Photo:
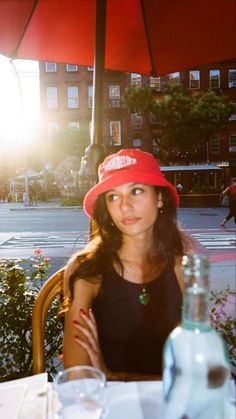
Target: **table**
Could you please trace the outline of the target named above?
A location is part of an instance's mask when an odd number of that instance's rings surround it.
[[[47,419],[47,401],[48,377],[47,373],[44,373],[12,381],[0,383],[0,404],[2,405],[0,408],[0,419]]]
[[[0,419],[54,419],[51,407],[52,384],[47,382],[47,374],[43,373],[35,376],[27,377],[22,379],[0,384],[0,414]],[[110,382],[107,389],[109,409],[107,419],[152,419],[161,418],[162,406],[162,382],[158,381],[146,381],[144,382],[131,382],[127,383],[121,382]],[[230,409],[230,415],[229,419],[235,419],[235,406],[231,402]],[[230,396],[235,398],[235,387],[233,381],[230,384]]]

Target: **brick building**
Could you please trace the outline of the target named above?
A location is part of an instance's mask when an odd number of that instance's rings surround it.
[[[155,78],[134,74],[106,71],[104,79],[104,99],[103,142],[109,152],[115,151],[121,147],[139,147],[158,156],[156,145],[151,136],[148,124],[156,122],[137,115],[131,115],[124,106],[123,99],[125,88],[131,85],[150,85],[156,96],[161,96],[165,81],[184,85],[193,95],[210,88],[223,93],[229,97],[232,102],[236,103],[236,60],[225,63],[217,63],[213,65],[203,66],[186,71],[173,73],[163,77]],[[40,62],[40,79],[41,111],[45,137],[49,140],[53,132],[64,128],[84,129],[89,137],[90,124],[92,111],[92,90],[93,68],[53,63],[46,63]],[[223,167],[227,176],[235,174],[236,168],[236,114],[231,116],[229,126],[224,132],[220,133],[209,139],[208,143],[200,155],[203,162],[213,162]],[[175,165],[182,157],[176,157]],[[195,163],[193,155],[190,163]]]

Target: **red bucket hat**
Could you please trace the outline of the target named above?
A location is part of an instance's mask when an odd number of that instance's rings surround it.
[[[179,197],[175,187],[165,179],[160,170],[159,165],[152,154],[136,149],[123,149],[115,154],[110,155],[99,165],[98,172],[99,180],[97,184],[89,190],[84,199],[83,206],[85,213],[91,218],[93,218],[96,201],[99,195],[125,183],[131,182],[151,185],[165,187],[169,188],[176,207],[179,205]]]

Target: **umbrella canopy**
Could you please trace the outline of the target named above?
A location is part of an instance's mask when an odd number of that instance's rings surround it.
[[[92,177],[96,176],[96,167],[102,155],[101,149],[102,133],[102,90],[104,69],[123,71],[151,75],[161,75],[219,61],[230,60],[236,58],[236,0],[199,0],[192,2],[188,0],[171,1],[163,0],[0,0],[0,53],[15,58],[76,64],[95,67],[93,83],[94,89],[93,102],[91,147],[87,148],[80,172]]]
[[[106,69],[157,75],[161,75],[219,61],[230,60],[236,57],[236,0],[198,0],[194,2],[183,0],[172,2],[165,0],[107,0],[105,43],[105,65]],[[20,58],[94,66],[95,51],[96,0],[0,0],[0,53],[13,58]]]

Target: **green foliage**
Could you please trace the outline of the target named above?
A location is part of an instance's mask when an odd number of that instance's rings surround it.
[[[1,381],[24,377],[31,373],[32,365],[32,329],[31,325],[34,302],[44,280],[48,278],[48,272],[50,268],[50,260],[42,255],[40,249],[35,249],[35,256],[28,261],[23,259],[14,260],[10,259],[0,259],[0,373]],[[53,305],[49,312],[46,325],[45,338],[47,371],[51,373],[56,373],[55,358],[61,348],[62,326],[62,322],[58,317],[58,311],[59,303],[57,300]]]
[[[167,84],[161,98],[155,99],[149,87],[132,87],[127,90],[125,96],[125,103],[131,113],[137,113],[141,115],[146,116],[152,113],[156,118],[157,122],[152,129],[152,136],[159,140],[158,143],[160,147],[160,158],[168,164],[168,156],[170,152],[190,150],[201,144],[206,143],[210,136],[223,130],[229,122],[229,118],[234,110],[234,105],[228,101],[227,97],[221,94],[216,94],[215,91],[210,90],[199,95],[192,95],[181,86],[171,85]]]
[[[210,136],[215,134],[225,129],[229,122],[229,118],[232,113],[235,112],[235,106],[231,103],[227,103],[227,97],[221,94],[217,95],[214,90],[209,90],[201,95],[194,105],[194,111],[197,117],[198,124],[199,130],[199,137],[204,136]]]
[[[225,290],[217,292],[212,292],[211,300],[213,300],[213,306],[210,312],[211,321],[212,325],[217,331],[221,335],[225,342],[228,350],[231,364],[232,368],[232,374],[235,379],[236,377],[236,320],[235,315],[236,291],[232,291],[229,286]]]
[[[175,149],[179,151],[190,148],[193,145],[198,143],[199,138],[197,126],[198,126],[198,116],[195,111],[196,97],[188,95],[186,91],[181,86],[168,86],[167,84],[162,100],[156,102],[156,106],[153,112],[157,119],[157,124],[155,134],[160,139],[160,143],[163,151],[167,152],[171,149]]]
[[[129,109],[130,112],[135,114],[139,114],[143,116],[148,116],[155,108],[155,100],[151,89],[147,87],[130,87],[125,90],[125,93],[124,98],[125,104]]]
[[[81,158],[84,154],[85,149],[89,143],[89,131],[80,129],[79,130],[71,129],[62,129],[52,135],[50,143],[48,149],[49,160],[56,164],[60,163],[65,157],[70,156],[75,156]]]

